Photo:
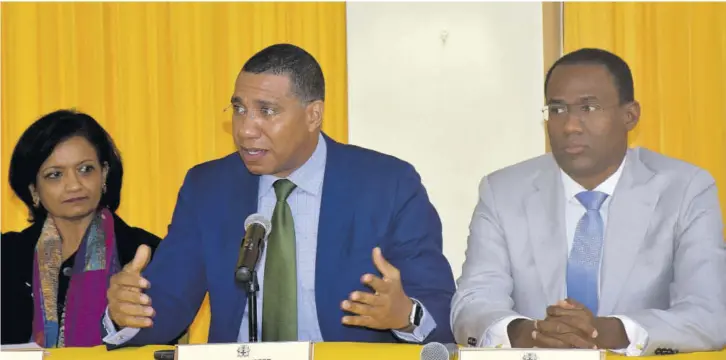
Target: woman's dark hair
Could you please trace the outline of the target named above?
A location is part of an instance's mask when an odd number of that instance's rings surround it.
[[[41,166],[51,154],[58,144],[74,136],[80,136],[86,139],[95,149],[101,165],[107,164],[106,191],[101,197],[99,207],[108,207],[113,213],[119,207],[123,173],[121,157],[110,136],[96,120],[87,114],[71,110],[59,110],[43,116],[35,122],[22,134],[15,147],[11,158],[9,172],[9,183],[16,195],[23,201],[30,211],[31,217],[30,222],[43,221],[48,214],[43,206],[34,207],[29,185],[35,185],[37,176]]]

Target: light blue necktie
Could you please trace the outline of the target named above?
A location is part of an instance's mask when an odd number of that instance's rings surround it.
[[[599,272],[604,231],[604,224],[599,210],[608,195],[597,191],[585,191],[577,194],[576,198],[586,208],[586,212],[578,222],[567,266],[567,292],[568,298],[572,298],[586,306],[596,317],[598,309],[598,294]]]

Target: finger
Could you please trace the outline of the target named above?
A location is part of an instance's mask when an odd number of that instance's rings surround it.
[[[359,291],[355,291],[350,295],[349,299],[355,302],[366,304],[372,306],[380,306],[384,304],[383,297],[372,294]]]
[[[151,249],[146,245],[140,245],[137,249],[133,260],[124,267],[123,271],[135,273],[140,274],[145,268],[148,264],[151,258]]]
[[[140,305],[132,303],[121,302],[114,305],[116,316],[133,317],[151,317],[155,315],[155,312],[153,308],[149,306]]]
[[[565,303],[569,305],[569,307],[573,308],[574,309],[586,309],[586,308],[583,304],[572,298],[568,298],[564,300]]]
[[[548,315],[547,320],[554,320],[563,322],[580,331],[588,337],[595,338],[599,335],[593,323],[592,318],[589,313],[582,310],[570,310],[554,307],[548,307],[547,311]]]
[[[572,310],[570,309],[566,309],[557,305],[549,305],[546,310],[546,314],[553,317],[562,316],[567,313],[566,310]]]
[[[386,282],[382,279],[374,275],[370,274],[365,274],[361,279],[362,283],[372,288],[378,294],[385,294],[389,292],[390,288],[390,284]]]
[[[553,334],[541,332],[537,332],[538,340],[544,341],[549,346],[563,348],[597,349],[597,346],[590,339],[574,333]]]
[[[384,278],[394,280],[400,280],[400,274],[398,269],[391,264],[383,257],[381,249],[377,247],[373,249],[373,260],[376,268],[380,271]]]
[[[111,293],[109,297],[111,301],[119,302],[150,306],[151,304],[151,298],[147,295],[143,293],[129,289],[131,288],[121,287]]]
[[[556,338],[542,333],[535,329],[532,333],[532,338],[535,342],[535,346],[541,348],[571,348],[570,345]]]
[[[150,282],[139,275],[135,273],[127,272],[119,272],[112,277],[111,282],[111,286],[118,286],[130,288],[143,289],[148,289],[150,286]]]
[[[558,321],[563,318],[557,318],[558,320],[546,320],[538,322],[536,330],[540,333],[558,339],[578,348],[595,348],[595,343],[592,341],[591,332],[585,332],[564,322]]]
[[[116,318],[112,317],[112,320],[120,327],[147,328],[153,326],[153,320],[147,317],[143,317],[123,316],[125,317]]]
[[[573,317],[565,316],[556,318],[560,322],[564,323],[580,332],[584,335],[593,339],[597,337],[598,333],[594,325],[589,317],[582,317],[584,316]]]
[[[543,333],[550,336],[555,335],[577,331],[568,325],[552,319],[551,318],[536,322],[535,328],[538,332]]]
[[[374,314],[374,309],[372,306],[368,305],[347,300],[346,300],[341,303],[341,308],[346,311],[359,315],[364,316],[370,316]]]
[[[342,323],[346,325],[363,327],[376,328],[376,324],[374,320],[370,317],[366,316],[344,316],[342,319]]]
[[[591,338],[574,333],[566,333],[561,336],[560,339],[574,348],[585,349],[598,349],[597,345],[593,342]]]
[[[580,317],[588,318],[590,315],[586,309],[567,309],[554,305],[556,306],[548,306],[547,311],[548,316],[559,317],[561,316]]]
[[[575,309],[575,306],[565,300],[559,300],[555,306],[560,307],[564,309]]]

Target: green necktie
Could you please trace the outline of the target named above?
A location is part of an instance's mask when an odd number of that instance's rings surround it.
[[[294,223],[290,207],[286,200],[297,185],[286,179],[280,179],[273,184],[277,199],[271,220],[272,228],[268,241],[264,276],[263,291],[262,341],[266,342],[275,341],[298,341],[297,309],[296,249]]]

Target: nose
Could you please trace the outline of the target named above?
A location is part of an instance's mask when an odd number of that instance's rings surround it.
[[[237,134],[240,138],[244,139],[253,138],[258,138],[261,133],[261,129],[259,125],[254,116],[246,116],[242,117],[236,121],[237,125]]]
[[[577,113],[577,111],[568,111],[565,119],[564,128],[565,133],[569,134],[572,133],[582,133],[582,122],[580,114]]]
[[[65,187],[66,191],[72,192],[81,189],[81,185],[79,177],[77,173],[75,172],[69,172],[69,175],[64,177],[66,181],[65,182]]]

